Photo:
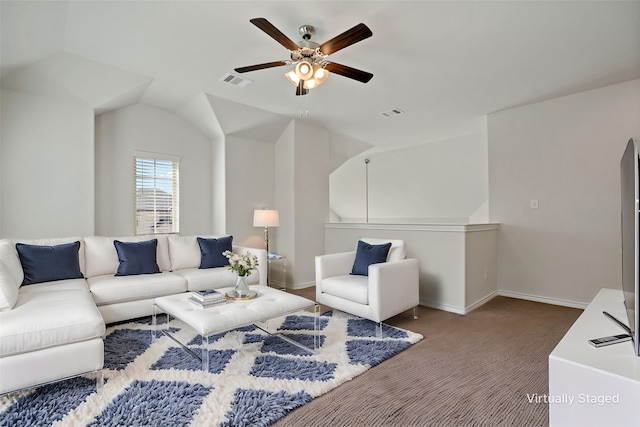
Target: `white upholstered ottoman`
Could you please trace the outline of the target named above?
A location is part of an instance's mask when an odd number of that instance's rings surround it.
[[[208,372],[209,368],[209,360],[207,349],[208,337],[237,328],[263,322],[267,320],[305,310],[312,310],[315,316],[314,327],[315,335],[313,351],[319,347],[317,338],[318,330],[319,305],[312,301],[302,297],[265,286],[251,286],[251,290],[259,293],[256,298],[249,300],[235,300],[208,308],[200,308],[188,301],[190,292],[156,298],[152,322],[156,329],[160,328],[156,318],[157,314],[167,313],[167,325],[171,316],[183,322],[203,338],[203,353],[202,358],[171,335],[167,329],[161,329],[163,333],[175,341],[203,363],[203,371]],[[234,287],[216,289],[221,293],[232,291]],[[306,347],[284,336],[280,337],[298,346]]]

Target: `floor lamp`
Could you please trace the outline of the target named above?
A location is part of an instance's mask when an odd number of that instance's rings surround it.
[[[265,247],[268,256],[271,254],[269,248],[269,227],[279,227],[279,214],[277,210],[260,209],[262,210],[255,210],[254,212],[253,227],[264,227],[264,231]]]

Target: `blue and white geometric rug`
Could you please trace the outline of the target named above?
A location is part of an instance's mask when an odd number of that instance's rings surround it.
[[[383,325],[383,339],[375,338],[375,323],[337,311],[320,315],[320,350],[314,354],[252,326],[229,331],[209,339],[210,366],[208,381],[204,381],[200,362],[163,334],[153,341],[153,329],[148,318],[108,327],[105,342],[105,383],[102,393],[96,393],[95,379],[79,377],[0,397],[0,426],[189,426],[268,426],[296,408],[327,392],[416,343],[423,337],[413,332]],[[313,348],[313,315],[304,313],[270,320],[269,327]],[[202,341],[194,332],[179,321],[171,320],[172,335],[201,355]]]

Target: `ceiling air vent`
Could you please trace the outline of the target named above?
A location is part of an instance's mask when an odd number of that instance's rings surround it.
[[[379,113],[381,116],[389,118],[390,117],[396,116],[404,113],[405,112],[399,109],[395,108],[390,110],[389,110]]]
[[[242,77],[229,73],[228,73],[219,80],[232,85],[244,88],[254,82],[252,80]]]

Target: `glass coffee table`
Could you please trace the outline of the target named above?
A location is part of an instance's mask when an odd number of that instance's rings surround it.
[[[272,335],[276,335],[290,343],[315,353],[319,347],[318,329],[320,306],[315,302],[302,297],[265,286],[251,286],[251,290],[257,292],[258,297],[248,300],[234,300],[207,308],[200,308],[189,302],[190,292],[155,298],[152,322],[155,331],[159,330],[177,343],[194,357],[202,361],[202,371],[209,372],[209,337],[241,327],[252,325]],[[281,334],[275,334],[258,325],[271,319],[302,311],[311,311],[314,316],[313,348],[308,347]],[[185,324],[202,337],[203,347],[202,355],[199,355],[182,343],[170,333],[168,327],[171,316]],[[167,317],[166,322],[167,328],[162,328],[157,322],[157,314],[165,313]],[[234,289],[230,288],[216,289],[223,294]]]

